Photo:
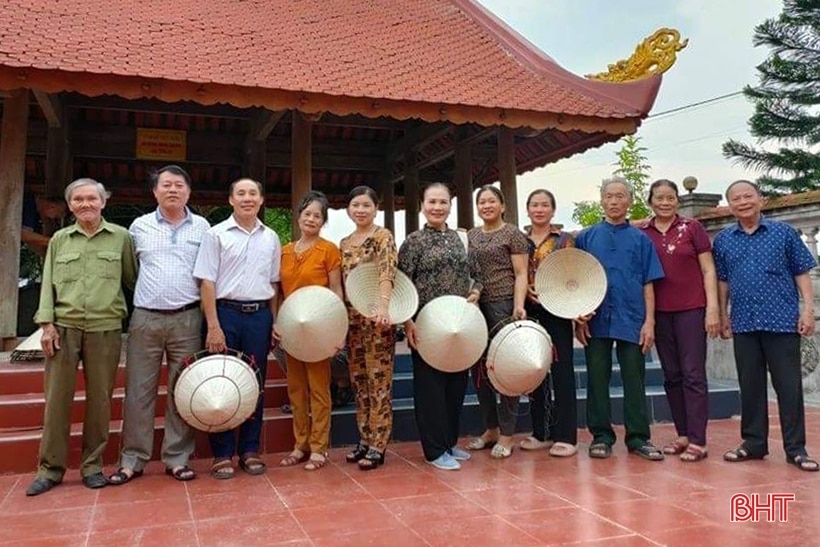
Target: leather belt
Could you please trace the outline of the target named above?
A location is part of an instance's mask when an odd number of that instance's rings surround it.
[[[269,307],[269,301],[265,300],[261,301],[242,301],[223,299],[217,299],[217,305],[222,307],[243,313],[254,313]]]
[[[136,308],[153,313],[161,314],[166,315],[172,315],[200,307],[200,301],[195,301],[179,308],[173,309],[153,309],[140,307]]]

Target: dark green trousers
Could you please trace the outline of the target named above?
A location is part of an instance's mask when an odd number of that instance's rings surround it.
[[[587,391],[587,420],[589,430],[593,437],[593,443],[604,443],[611,446],[616,442],[616,436],[611,424],[610,383],[612,370],[612,349],[615,344],[624,389],[624,418],[626,430],[626,445],[630,448],[637,448],[649,441],[650,431],[645,392],[645,357],[638,344],[607,338],[592,338],[585,349],[585,353],[588,372]]]

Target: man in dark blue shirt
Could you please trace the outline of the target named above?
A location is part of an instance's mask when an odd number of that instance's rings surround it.
[[[724,229],[716,236],[713,248],[718,280],[722,338],[732,337],[741,395],[741,445],[723,454],[726,461],[735,462],[764,458],[768,453],[768,432],[767,365],[777,397],[783,440],[787,461],[805,471],[819,471],[820,465],[808,456],[805,446],[805,419],[801,375],[800,336],[811,336],[815,329],[813,290],[809,272],[818,264],[795,230],[787,224],[767,219],[761,213],[763,201],[757,185],[741,180],[732,183],[726,191],[726,198],[737,223]],[[798,291],[804,300],[801,312]],[[731,300],[731,316],[727,309]]]
[[[35,196],[29,193],[24,193],[22,220],[21,242],[39,255],[44,257],[50,239],[50,235],[44,235],[45,230],[43,225],[45,220],[59,221],[66,215],[66,204],[63,198]]]
[[[603,182],[601,189],[601,201],[605,215],[604,221],[581,232],[576,241],[577,247],[594,255],[601,263],[606,271],[608,287],[604,301],[591,318],[580,318],[576,328],[576,337],[584,345],[588,372],[587,401],[587,421],[593,440],[589,450],[590,458],[608,458],[616,438],[612,425],[609,388],[612,369],[612,348],[615,343],[624,390],[624,419],[626,430],[626,443],[629,451],[650,460],[663,460],[663,453],[650,443],[650,430],[645,391],[645,355],[654,343],[654,291],[652,281],[663,278],[664,274],[652,241],[640,230],[631,226],[627,220],[627,214],[633,199],[631,188],[624,179],[614,178]]]

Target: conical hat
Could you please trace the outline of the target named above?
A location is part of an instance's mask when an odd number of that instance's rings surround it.
[[[284,350],[298,360],[311,363],[332,357],[340,346],[344,345],[348,328],[348,312],[342,300],[331,290],[322,286],[315,285],[300,288],[286,298],[280,309],[276,322],[276,328],[281,338],[281,343]]]
[[[480,357],[487,345],[488,333],[486,323],[477,306],[469,303],[462,296],[449,295],[436,298],[427,303],[418,314],[416,321],[418,341],[417,348],[422,358],[432,367],[445,372],[459,372],[470,368]]]
[[[553,358],[553,348],[551,338],[545,329],[537,323],[527,320],[519,320],[506,325],[493,337],[488,350],[487,361],[488,377],[497,391],[508,396],[516,396],[532,392],[543,382],[549,372]]]
[[[356,266],[348,275],[345,286],[347,298],[356,311],[365,316],[372,316],[380,298],[379,285],[379,275],[377,266],[373,261]],[[400,324],[413,317],[418,307],[419,300],[417,291],[411,280],[403,273],[397,270],[394,281],[394,285],[389,305],[389,316],[392,324]]]
[[[12,351],[10,361],[32,361],[44,359],[44,354],[41,345],[41,340],[43,333],[42,327],[40,328],[22,342]]]
[[[256,409],[260,391],[256,372],[242,359],[233,355],[213,354],[200,359],[183,369],[176,381],[174,389],[174,398],[179,414],[188,424],[197,429],[208,432],[218,432],[232,429],[243,423]]]
[[[589,253],[575,248],[568,248],[551,252],[542,260],[536,272],[535,281],[535,290],[543,307],[557,317],[572,319],[594,312],[602,302],[607,292],[607,280],[605,270],[597,259]]]

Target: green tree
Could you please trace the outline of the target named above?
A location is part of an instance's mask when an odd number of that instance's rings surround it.
[[[623,138],[623,146],[616,152],[617,160],[613,165],[618,167],[612,174],[625,178],[632,190],[634,198],[628,214],[630,219],[636,220],[648,217],[651,211],[645,200],[650,167],[644,154],[647,148],[640,146],[640,137],[630,135]],[[574,221],[584,227],[588,227],[601,221],[604,217],[603,209],[599,200],[576,202],[572,217]]]
[[[749,130],[761,146],[767,143],[781,146],[776,151],[772,145],[766,149],[731,140],[723,145],[724,156],[745,167],[763,173],[757,180],[765,192],[772,194],[799,192],[820,188],[820,156],[809,150],[820,142],[820,115],[817,108],[820,101],[820,0],[785,0],[783,12],[777,17],[766,20],[755,28],[753,42],[755,46],[765,46],[771,49],[769,58],[757,67],[759,86],[746,86],[743,94],[754,102],[755,110],[749,121]]]

